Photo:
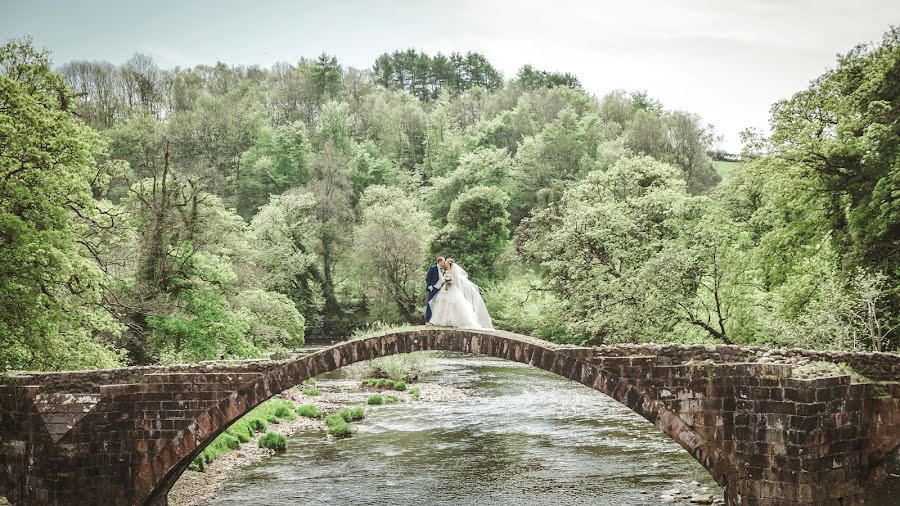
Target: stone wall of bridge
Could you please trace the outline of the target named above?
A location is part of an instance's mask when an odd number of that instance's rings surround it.
[[[17,504],[164,504],[167,490],[204,446],[231,423],[265,399],[308,378],[357,361],[410,351],[441,350],[477,353],[533,365],[579,382],[614,398],[654,424],[694,456],[725,489],[730,504],[861,504],[868,489],[878,480],[883,465],[896,458],[900,429],[896,372],[900,358],[894,354],[825,354],[800,350],[765,350],[728,346],[624,346],[589,348],[561,346],[516,334],[426,328],[343,343],[309,356],[281,361],[212,362],[187,366],[136,368],[65,373],[29,373],[6,375],[0,382],[0,492]],[[848,363],[879,382],[851,384],[849,376],[799,380],[791,377],[792,364],[811,359]]]

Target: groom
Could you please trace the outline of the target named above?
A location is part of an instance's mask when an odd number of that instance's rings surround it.
[[[426,279],[426,286],[428,293],[426,305],[425,319],[426,325],[431,325],[430,320],[432,316],[432,312],[430,304],[431,299],[438,293],[440,287],[439,283],[443,277],[444,271],[446,264],[444,257],[438,256],[435,265],[432,265],[427,272]]]

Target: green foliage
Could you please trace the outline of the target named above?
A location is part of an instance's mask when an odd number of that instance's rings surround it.
[[[369,363],[379,375],[385,377],[394,382],[402,382],[416,380],[424,371],[428,366],[429,356],[422,353],[407,353],[409,354],[394,355],[380,358],[370,361]]]
[[[298,407],[296,411],[298,415],[309,418],[323,418],[324,416],[323,412],[315,406],[310,404],[306,404]]]
[[[482,187],[475,187],[463,193],[453,202],[448,217],[448,223],[440,233],[431,246],[433,253],[459,257],[472,277],[476,279],[490,279],[494,273],[494,263],[507,246],[510,234],[508,206],[510,198],[503,192],[494,188]]]
[[[271,432],[269,432],[259,439],[259,448],[266,448],[281,452],[286,450],[287,444],[285,436]]]
[[[313,396],[317,396],[321,395],[321,390],[314,388],[307,388],[302,391],[303,395]]]
[[[374,395],[370,395],[367,399],[367,404],[370,405],[379,405],[384,404],[385,399],[383,395],[377,394],[372,394]]]
[[[337,438],[348,437],[352,435],[353,431],[348,422],[339,414],[333,414],[325,417],[325,421],[328,434]]]
[[[536,69],[526,63],[518,72],[516,76],[516,81],[521,85],[528,89],[535,89],[543,87],[551,88],[559,86],[566,86],[572,88],[581,88],[580,80],[574,75],[569,73],[550,72]]]
[[[717,139],[712,128],[690,112],[670,110],[644,92],[615,91],[598,99],[582,91],[575,76],[524,66],[509,84],[481,54],[428,55],[412,50],[381,55],[370,73],[344,68],[329,54],[268,68],[215,65],[161,70],[149,56],[137,54],[123,64],[74,60],[53,73],[48,58],[26,41],[13,41],[0,48],[0,321],[0,368],[64,369],[281,355],[308,337],[358,335],[375,324],[419,323],[425,298],[421,279],[433,253],[456,258],[477,281],[498,327],[565,342],[665,341],[730,342],[850,349],[896,350],[900,300],[897,119],[898,28],[889,29],[880,44],[855,47],[806,89],[773,107],[771,139],[749,131],[739,170],[711,160]],[[417,367],[388,361],[377,375],[412,381]]]
[[[312,386],[316,385],[317,384],[317,380],[314,378],[308,378],[302,382],[303,385]]]
[[[399,391],[405,391],[407,386],[405,382],[401,380],[394,380],[386,378],[372,378],[364,381],[363,385],[372,387],[389,389]]]
[[[294,410],[290,406],[281,406],[277,407],[274,413],[276,417],[288,420],[292,420],[296,419]]]
[[[260,432],[265,431],[268,426],[268,422],[261,418],[253,418],[247,423],[254,432]]]
[[[456,94],[476,86],[492,90],[502,85],[502,77],[499,71],[492,66],[482,54],[470,52],[464,55],[455,52],[447,56],[440,53],[433,56],[410,49],[381,54],[376,60],[372,70],[375,81],[379,85],[389,89],[402,89],[423,100],[434,99],[443,88]]]
[[[283,294],[256,289],[240,292],[235,299],[235,304],[239,309],[244,321],[249,324],[248,335],[254,346],[260,349],[272,348],[277,346],[292,347],[302,346],[304,342],[305,320],[298,310],[293,301]]]
[[[359,270],[378,277],[384,282],[367,283],[364,292],[372,298],[371,313],[375,316],[394,321],[409,322],[419,322],[418,308],[421,304],[421,268],[425,261],[425,248],[428,240],[434,233],[434,228],[430,225],[427,213],[420,210],[402,190],[383,186],[373,186],[366,189],[361,199],[362,219],[356,231],[355,246]]]
[[[413,387],[410,391],[410,396],[414,398],[415,399],[419,399],[421,395],[421,391],[419,387]]]
[[[74,98],[61,76],[51,71],[48,56],[34,49],[28,40],[9,42],[0,47],[0,229],[0,303],[0,369],[69,369],[118,366],[125,360],[112,348],[109,338],[121,334],[122,327],[100,306],[105,278],[100,266],[90,258],[91,240],[81,239],[96,223],[107,225],[111,218],[101,215],[102,206],[92,199],[91,180],[99,173],[97,159],[103,155],[103,145],[97,134],[74,118]]]
[[[363,407],[355,407],[353,408],[346,408],[339,411],[338,414],[345,422],[349,423],[355,421],[361,420],[365,418],[365,413]]]

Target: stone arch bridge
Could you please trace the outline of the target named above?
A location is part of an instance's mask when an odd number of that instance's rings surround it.
[[[166,504],[168,490],[207,443],[259,403],[311,377],[363,360],[420,350],[442,350],[480,354],[533,365],[598,390],[640,414],[688,451],[723,486],[728,504],[861,504],[867,492],[898,459],[900,436],[900,355],[885,353],[831,353],[794,350],[765,351],[733,346],[632,345],[594,348],[563,346],[512,333],[421,328],[351,340],[300,358],[278,361],[212,362],[193,365],[56,373],[8,373],[0,379],[0,492],[14,504],[64,504],[69,505]],[[792,367],[809,360],[846,363],[872,380],[854,384],[848,375],[816,379],[792,379]]]

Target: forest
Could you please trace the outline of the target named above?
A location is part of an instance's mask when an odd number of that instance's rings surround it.
[[[566,343],[681,342],[883,351],[897,350],[900,303],[900,28],[891,28],[879,43],[852,47],[808,87],[771,106],[771,135],[745,130],[740,165],[724,178],[713,168],[717,134],[694,113],[670,109],[644,92],[613,91],[599,97],[586,92],[575,75],[524,67],[507,79],[481,53],[430,55],[412,49],[381,55],[369,69],[349,68],[328,54],[265,68],[224,64],[165,69],[138,52],[124,64],[84,60],[58,64],[30,38],[8,41],[0,49],[0,369],[56,370],[276,356],[310,338],[347,336],[359,329],[421,323],[425,300],[424,273],[437,254],[454,257],[478,283],[498,328]]]

